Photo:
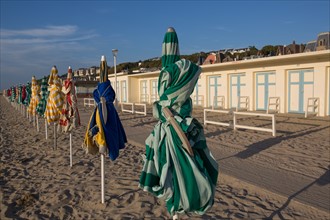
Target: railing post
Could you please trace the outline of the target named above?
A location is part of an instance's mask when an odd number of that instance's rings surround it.
[[[276,134],[276,123],[275,116],[273,113],[272,118],[272,128],[273,132],[272,130],[272,134],[275,138]]]
[[[236,115],[234,111],[233,114],[233,129],[236,130]]]

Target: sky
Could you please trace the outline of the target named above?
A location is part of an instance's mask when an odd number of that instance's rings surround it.
[[[25,84],[34,76],[39,79],[50,74],[52,66],[56,65],[60,75],[65,74],[70,65],[72,69],[87,68],[93,66],[99,66],[101,56],[105,55],[109,66],[114,66],[113,60],[112,49],[118,49],[117,64],[127,62],[133,62],[161,56],[161,47],[164,35],[168,27],[174,27],[178,35],[181,56],[201,52],[206,52],[229,48],[238,48],[254,46],[260,49],[266,45],[288,45],[294,41],[298,44],[316,40],[318,33],[330,31],[330,0],[299,0],[273,1],[269,0],[249,1],[237,1],[177,0],[115,1],[97,0],[89,1],[59,0],[53,1],[1,0],[0,46],[0,90],[5,89],[20,83]]]

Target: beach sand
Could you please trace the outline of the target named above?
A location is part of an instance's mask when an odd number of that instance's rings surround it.
[[[73,139],[73,167],[69,167],[69,134],[58,134],[57,149],[53,150],[53,126],[49,126],[49,138],[45,140],[44,121],[40,119],[40,132],[36,132],[36,127],[11,106],[2,96],[0,102],[1,135],[0,140],[0,165],[1,175],[0,179],[1,219],[172,219],[165,208],[165,202],[138,188],[139,176],[143,165],[141,156],[145,151],[144,147],[131,144],[127,144],[126,148],[120,152],[120,156],[115,162],[106,157],[105,164],[105,204],[101,204],[100,173],[100,156],[87,155],[81,147],[85,131],[85,126],[81,126],[72,133]],[[270,134],[261,132],[247,131],[232,131],[228,128],[210,125],[205,127],[205,134],[209,141],[229,147],[238,155],[244,157],[249,156],[265,167],[277,167],[310,176],[320,177],[328,168],[329,162],[329,123],[327,119],[312,120],[283,115],[278,120],[278,138],[270,138]],[[180,215],[180,219],[263,219],[267,218],[280,219],[330,219],[330,214],[324,210],[318,209],[222,173],[221,166],[215,197],[215,204],[203,217],[195,214]],[[156,122],[148,108],[149,114],[145,116],[119,113],[124,125],[151,130]],[[251,124],[269,124],[269,120],[254,120],[245,117],[239,122]],[[196,109],[193,114],[202,124],[203,118],[202,109]],[[91,110],[80,106],[81,115],[88,115]],[[251,146],[255,146],[255,151],[248,151]]]

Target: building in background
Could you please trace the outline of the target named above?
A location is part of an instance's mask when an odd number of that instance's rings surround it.
[[[202,72],[194,91],[191,97],[195,106],[199,106],[203,108],[220,107],[226,109],[232,109],[241,108],[240,98],[244,97],[248,101],[247,111],[266,111],[269,103],[269,98],[274,97],[278,98],[280,105],[279,113],[303,113],[306,111],[307,101],[310,98],[319,98],[319,103],[318,110],[320,116],[330,115],[330,63],[329,32],[319,33],[317,40],[310,42],[303,46],[298,44],[293,43],[287,47],[279,47],[278,52],[278,56],[263,56],[259,54],[248,59],[236,60],[229,56],[230,53],[239,50],[232,49],[228,51],[220,51],[209,54],[201,66]],[[150,104],[159,99],[158,92],[158,79],[160,71],[156,69],[152,70],[125,72],[117,73],[117,98],[119,102],[140,103],[146,103]],[[109,74],[109,79],[115,90],[115,79],[114,74]],[[96,81],[99,75],[96,68]]]

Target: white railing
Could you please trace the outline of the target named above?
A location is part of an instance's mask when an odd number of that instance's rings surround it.
[[[224,109],[225,105],[225,97],[223,96],[214,96],[213,104],[212,109],[216,109],[214,108],[219,107],[220,109]],[[221,105],[218,105],[219,104]]]
[[[309,117],[307,116],[310,115],[314,115],[318,116],[319,114],[319,98],[314,98],[314,97],[312,98],[308,98],[307,101],[305,113],[305,118]],[[312,108],[312,111],[309,111],[310,108]]]
[[[271,111],[275,113],[279,113],[280,111],[280,97],[269,97],[268,101],[267,112],[266,112],[267,114]],[[272,106],[275,106],[275,108],[272,108]]]
[[[237,98],[237,102],[236,111],[243,110],[248,111],[249,107],[249,97],[247,96],[238,96]],[[243,108],[242,106],[243,104]]]
[[[134,114],[134,113],[139,114],[147,115],[146,106],[146,104],[142,103],[121,103],[121,108],[122,112],[128,112]],[[141,106],[143,107],[143,111],[138,111],[136,110],[136,106]],[[131,106],[131,109],[126,109],[124,108],[125,104],[127,106]]]
[[[138,114],[142,114],[146,116],[147,114],[146,108],[146,104],[144,103],[134,103],[134,106],[142,106],[143,107],[143,111],[139,111],[135,110],[135,107],[134,109],[134,113]]]
[[[219,122],[213,121],[207,119],[207,114],[205,113],[210,112],[214,112],[228,114],[230,113],[230,111],[222,110],[205,109],[204,109],[204,125],[211,124],[219,125],[224,126],[230,126],[230,123]]]
[[[273,114],[252,113],[249,112],[234,112],[233,115],[233,127],[235,131],[238,128],[254,130],[261,131],[271,132],[273,136],[276,136],[276,126],[275,115]],[[241,115],[258,116],[267,117],[271,117],[272,121],[272,128],[264,128],[251,126],[243,125],[239,125],[237,124],[237,120],[236,115]]]
[[[93,98],[84,98],[84,106],[94,106],[92,107],[96,106],[95,101]]]
[[[273,136],[276,136],[276,126],[275,115],[273,114],[254,113],[246,112],[235,112],[224,110],[218,110],[208,109],[204,109],[204,125],[211,124],[224,126],[231,127],[231,123],[230,122],[228,123],[216,121],[212,121],[207,119],[207,112],[213,112],[226,114],[233,115],[233,129],[236,130],[239,128],[246,129],[261,131],[271,132]],[[256,116],[267,117],[271,117],[272,121],[272,128],[264,128],[252,126],[243,125],[239,125],[237,122],[237,115],[245,115]]]
[[[121,108],[122,112],[128,112],[133,114],[134,112],[134,103],[121,103]],[[124,108],[125,105],[127,105],[131,106],[131,110],[127,109]]]

